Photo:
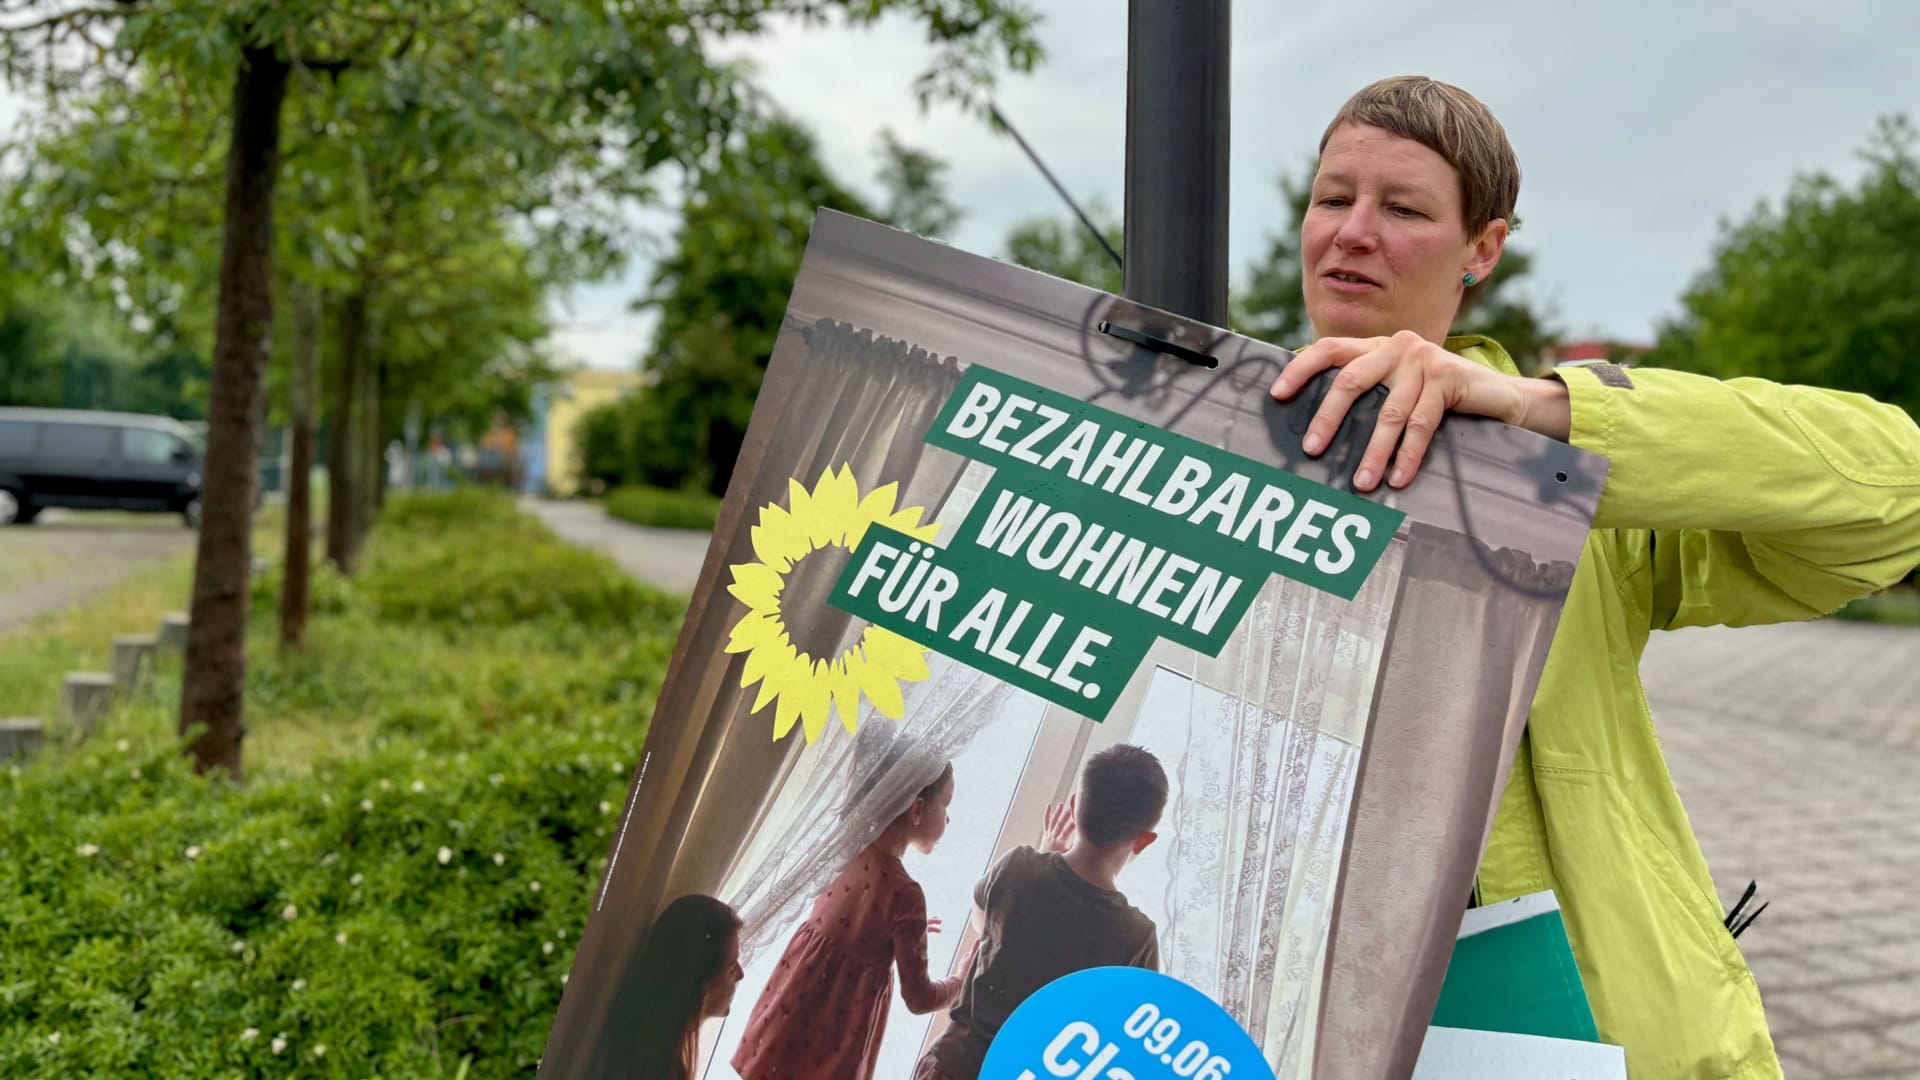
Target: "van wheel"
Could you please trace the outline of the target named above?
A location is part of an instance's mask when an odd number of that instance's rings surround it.
[[[195,497],[185,505],[181,512],[185,526],[191,529],[197,529],[201,526],[202,504],[200,497]]]
[[[38,508],[18,496],[10,489],[0,487],[0,526],[9,525],[23,525],[31,523],[38,513]]]

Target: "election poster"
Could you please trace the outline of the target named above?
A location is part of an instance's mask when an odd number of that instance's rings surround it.
[[[1327,380],[1280,404],[1268,392],[1288,350],[865,221],[825,211],[817,219],[697,588],[691,601],[540,1070],[542,1077],[976,1077],[1013,1014],[1043,988],[1079,971],[1122,968],[1163,974],[1220,1010],[1277,1077],[1364,1075],[1425,1036],[1488,828],[1605,478],[1605,460],[1494,421],[1450,417],[1409,488],[1358,493],[1351,482],[1383,396],[1363,397],[1327,451],[1307,456],[1300,444]],[[1114,1014],[1164,1076],[1225,1075],[1229,1063],[1143,1006]]]

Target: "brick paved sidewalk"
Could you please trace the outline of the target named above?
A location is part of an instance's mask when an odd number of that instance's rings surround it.
[[[1731,904],[1755,877],[1772,904],[1741,940],[1762,992],[1788,1080],[1920,1079],[1920,630],[1824,621],[1786,626],[1684,631],[1654,636],[1643,671],[1663,745],[1725,903]]]

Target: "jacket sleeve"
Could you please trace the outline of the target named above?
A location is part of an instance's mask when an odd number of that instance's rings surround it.
[[[1854,394],[1745,379],[1722,381],[1683,372],[1598,366],[1560,368],[1552,374],[1569,388],[1573,445],[1610,458],[1610,472],[1594,519],[1595,530],[1617,530],[1631,565],[1645,563],[1652,571],[1652,627],[1759,624],[1813,618],[1898,581],[1920,564],[1920,430],[1903,410]]]

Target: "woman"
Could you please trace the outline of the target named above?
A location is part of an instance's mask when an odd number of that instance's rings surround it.
[[[1492,417],[1610,458],[1612,464],[1475,885],[1483,904],[1550,888],[1558,894],[1603,1040],[1623,1045],[1635,1080],[1780,1077],[1757,988],[1723,918],[1708,871],[1662,757],[1639,680],[1638,663],[1652,629],[1808,620],[1898,580],[1920,563],[1920,431],[1902,411],[1855,395],[1748,380],[1723,382],[1685,373],[1599,365],[1561,368],[1545,379],[1523,379],[1497,342],[1447,335],[1465,290],[1496,271],[1518,192],[1519,167],[1499,122],[1465,91],[1423,78],[1394,78],[1367,87],[1346,104],[1327,129],[1301,238],[1305,299],[1317,340],[1287,365],[1272,390],[1283,401],[1327,368],[1340,368],[1304,439],[1306,453],[1322,452],[1356,397],[1381,384],[1389,394],[1353,482],[1361,490],[1410,484],[1446,412]]]
[[[646,940],[635,969],[645,1003],[630,1034],[630,1049],[600,1074],[631,1077],[635,1080],[689,1080],[695,1073],[700,1028],[705,1019],[727,1016],[743,972],[739,962],[741,922],[729,906],[708,896],[688,895],[673,901],[657,919]]]

